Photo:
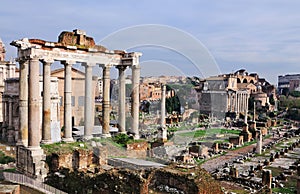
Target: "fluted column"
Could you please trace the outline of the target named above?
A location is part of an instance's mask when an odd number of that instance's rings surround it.
[[[93,65],[91,64],[84,63],[81,65],[85,66],[85,89],[84,116],[84,139],[90,139],[93,137],[92,134],[93,129],[94,125],[94,117],[93,104],[94,98],[92,86],[92,69]]]
[[[44,144],[48,144],[52,142],[51,137],[51,96],[50,92],[51,84],[51,64],[54,62],[51,60],[44,60],[43,63],[43,115],[42,120],[43,118],[42,127],[42,143]]]
[[[26,148],[28,145],[28,69],[29,65],[28,64],[28,60],[19,60],[20,71],[19,74],[19,132],[17,145],[24,145]]]
[[[134,139],[139,139],[139,89],[140,71],[140,67],[139,65],[135,65],[133,66],[132,67],[132,118],[132,131],[134,134]]]
[[[39,59],[35,57],[30,59],[29,64],[29,109],[28,128],[29,126],[28,135],[28,147],[32,149],[36,149],[40,148],[40,142],[41,138],[40,129],[40,124],[39,120],[40,116],[40,105],[39,101],[40,97],[39,82]]]
[[[64,61],[61,63],[63,63],[65,67],[64,76],[64,136],[63,141],[67,142],[71,142],[74,141],[72,135],[72,109],[71,102],[72,88],[71,83],[72,85],[72,64],[75,62],[68,61]]]
[[[126,66],[117,66],[117,67],[119,71],[119,99],[118,118],[118,122],[119,132],[124,133],[126,133],[126,127],[125,129],[126,123],[126,111],[125,104],[126,96],[125,79],[125,72]]]
[[[110,120],[110,66],[104,66],[103,69],[103,92],[102,111],[102,136],[105,137],[110,137],[110,124],[109,126]]]

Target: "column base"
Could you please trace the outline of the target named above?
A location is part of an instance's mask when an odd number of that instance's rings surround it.
[[[121,131],[118,133],[123,134],[127,134],[127,132],[125,131]]]
[[[71,136],[70,138],[62,138],[62,141],[68,143],[74,142],[74,140]]]
[[[18,140],[16,144],[16,146],[22,146],[27,147],[28,145],[28,140]]]
[[[41,144],[51,144],[54,143],[50,140],[43,140],[42,139]]]
[[[133,136],[134,140],[136,140],[140,139],[140,136],[139,135],[135,135]]]
[[[83,138],[85,140],[90,140],[94,137],[91,135],[84,135]]]
[[[38,152],[38,150],[42,150],[40,146],[29,146],[27,149],[33,152]]]
[[[101,134],[101,137],[104,138],[110,138],[111,136],[111,134],[109,133],[107,134]]]

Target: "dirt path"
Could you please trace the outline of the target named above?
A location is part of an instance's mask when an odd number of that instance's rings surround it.
[[[209,172],[212,172],[219,168],[220,168],[226,164],[224,163],[230,163],[240,156],[241,156],[249,152],[252,152],[253,148],[256,147],[256,143],[251,145],[243,147],[242,148],[231,151],[229,150],[227,153],[227,154],[221,156],[207,161],[200,166]],[[274,141],[279,138],[268,138],[270,139],[266,139],[263,141],[263,145],[265,145],[273,141]]]

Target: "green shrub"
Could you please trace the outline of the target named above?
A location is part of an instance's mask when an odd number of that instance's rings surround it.
[[[1,150],[0,153],[0,164],[7,164],[11,162],[15,162],[15,159],[9,156],[6,156]]]

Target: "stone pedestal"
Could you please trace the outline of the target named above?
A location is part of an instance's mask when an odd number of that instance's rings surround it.
[[[17,146],[17,152],[16,150],[17,158],[16,164],[17,166],[17,170],[22,173],[32,178],[43,180],[47,175],[47,170],[45,167],[45,162],[46,157],[44,154],[43,149],[39,148],[27,148],[23,146]]]
[[[234,178],[238,178],[239,175],[238,170],[237,168],[233,167],[231,167],[230,170],[229,175]]]
[[[263,170],[262,173],[262,183],[263,185],[269,187],[267,188],[271,188],[272,176],[272,171],[270,170]]]
[[[243,131],[239,134],[242,136],[243,136],[243,141],[246,142],[250,142],[252,138],[252,134],[248,131],[248,125],[245,123],[243,127]]]

